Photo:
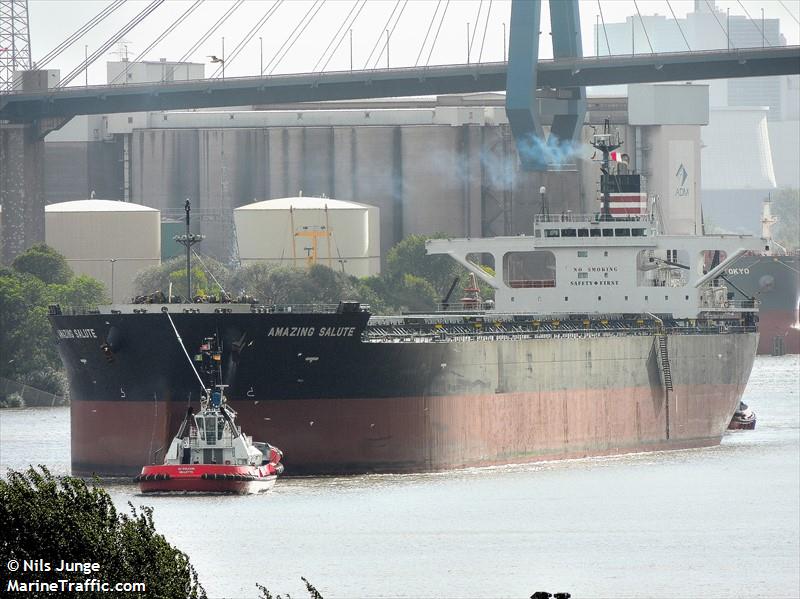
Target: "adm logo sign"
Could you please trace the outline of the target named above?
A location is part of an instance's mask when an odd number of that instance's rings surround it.
[[[675,184],[674,197],[689,197],[689,189],[686,183],[688,177],[688,173],[682,161],[675,174]]]

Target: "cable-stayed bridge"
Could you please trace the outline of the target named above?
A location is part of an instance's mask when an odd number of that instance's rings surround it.
[[[337,100],[498,91],[507,88],[508,62],[468,64],[283,75],[120,85],[80,86],[33,92],[14,92],[0,96],[0,118],[14,122],[24,122],[51,117],[70,117],[80,114],[105,114],[123,112],[147,111]],[[689,53],[684,52],[626,56],[551,59],[537,61],[538,83],[546,95],[547,89],[650,82],[682,81],[792,74],[800,73],[800,45],[770,48],[747,48],[734,51],[720,50]]]
[[[736,48],[721,18],[715,17],[728,42],[726,49],[697,51],[686,42],[687,52],[656,52],[640,12],[638,22],[650,52],[635,52],[636,20],[632,19],[632,54],[584,57],[578,0],[549,0],[554,59],[539,60],[542,0],[512,0],[507,61],[482,63],[483,45],[476,42],[483,1],[479,6],[471,39],[468,23],[467,64],[434,65],[429,63],[450,2],[438,2],[414,67],[377,68],[384,55],[389,63],[389,39],[409,3],[398,1],[385,24],[386,40],[378,39],[362,70],[326,71],[329,62],[367,2],[356,0],[312,72],[272,75],[325,3],[315,0],[268,63],[253,77],[225,77],[225,68],[284,3],[276,0],[227,56],[208,56],[219,67],[209,79],[138,84],[84,85],[74,84],[93,62],[163,5],[163,0],[153,0],[89,55],[53,88],[34,91],[13,86],[12,71],[31,69],[26,0],[0,0],[0,78],[5,74],[7,92],[0,95],[0,199],[3,205],[3,261],[9,260],[21,250],[43,239],[43,137],[75,115],[422,95],[506,90],[506,110],[515,138],[522,143],[543,136],[536,98],[549,97],[554,116],[550,139],[573,139],[582,125],[585,112],[585,86],[794,74],[800,73],[800,46],[778,46],[767,43],[765,23],[750,19],[750,24],[760,35],[762,47]],[[40,69],[121,7],[125,1],[114,0],[35,64]],[[190,58],[244,2],[236,0],[180,59]],[[140,56],[159,43],[204,3],[198,0],[176,17]],[[484,19],[484,39],[492,6],[490,0]],[[611,54],[604,22],[602,31]],[[542,168],[541,164],[531,163],[528,168]]]

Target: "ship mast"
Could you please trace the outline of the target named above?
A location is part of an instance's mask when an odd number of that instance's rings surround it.
[[[603,133],[592,135],[591,145],[602,153],[601,169],[601,173],[608,178],[610,177],[610,153],[623,145],[623,142],[619,139],[618,135],[612,135],[610,128],[610,123],[609,119],[605,119]],[[601,189],[602,197],[601,220],[612,220],[610,209],[610,192],[608,184],[603,185],[603,179],[601,176]]]
[[[203,240],[205,236],[198,234],[192,234],[190,231],[190,217],[191,207],[189,199],[187,198],[184,206],[186,217],[185,215],[186,233],[183,235],[175,236],[173,239],[180,244],[185,246],[186,250],[186,268],[187,290],[187,297],[189,302],[192,303],[191,280],[191,247],[195,244]]]

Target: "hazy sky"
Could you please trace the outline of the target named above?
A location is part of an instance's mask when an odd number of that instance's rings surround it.
[[[467,22],[473,34],[477,20],[479,25],[472,44],[471,61],[476,62],[483,44],[482,61],[502,60],[503,54],[503,25],[509,22],[511,0],[493,0],[483,41],[489,0],[451,0],[429,64],[465,63],[467,55]],[[42,57],[108,4],[111,0],[29,0],[31,40],[34,61]],[[274,73],[313,71],[329,43],[357,1],[353,0],[329,0],[316,5],[319,11],[291,50],[275,68]],[[227,63],[226,76],[256,75],[259,70],[259,35],[262,39],[265,67],[313,4],[313,0],[289,0],[282,3],[236,58]],[[411,0],[405,7],[392,33],[389,46],[391,66],[415,65],[430,20],[439,4],[439,16],[446,3],[435,0]],[[386,54],[378,55],[384,48],[386,23],[397,4],[394,0],[369,0],[353,25],[353,60],[355,68],[363,68],[379,37],[380,41],[368,65],[386,66]],[[234,0],[206,0],[172,33],[143,58],[177,60],[232,6]],[[223,36],[227,56],[265,13],[274,5],[276,0],[246,0],[217,31],[190,56],[190,60],[207,63],[209,55],[221,56]],[[45,68],[59,68],[63,77],[83,60],[86,45],[90,54],[148,4],[142,0],[129,1]],[[780,18],[782,32],[790,44],[800,44],[800,2],[796,0],[716,0],[721,10],[730,9],[731,14],[744,15],[743,6],[755,20],[760,19],[762,7],[766,18]],[[168,0],[136,28],[124,36],[130,59],[134,60],[176,18],[194,3],[186,0]],[[680,19],[693,10],[692,0],[637,0],[641,14],[662,14],[671,18],[670,5]],[[584,54],[593,54],[592,28],[599,12],[597,0],[580,0]],[[601,0],[605,23],[618,22],[637,12],[633,0]],[[344,28],[344,39],[325,70],[349,69],[350,65],[349,39]],[[89,83],[106,83],[105,60],[117,60],[119,48],[115,47],[89,69]],[[542,58],[551,56],[548,2],[543,2]],[[425,65],[435,29],[435,24],[419,63]],[[208,64],[205,74],[210,75],[216,66]],[[402,7],[402,1],[391,22],[395,21]],[[82,74],[73,84],[84,82]]]

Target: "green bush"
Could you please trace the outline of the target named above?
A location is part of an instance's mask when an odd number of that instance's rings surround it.
[[[0,562],[4,565],[11,560],[41,560],[54,566],[62,562],[97,562],[101,568],[97,573],[44,571],[18,574],[19,582],[65,580],[80,582],[93,578],[113,585],[120,582],[144,582],[147,590],[142,593],[125,593],[127,597],[202,598],[206,595],[186,554],[169,544],[164,537],[155,531],[151,508],[143,507],[139,512],[131,505],[131,514],[119,514],[108,493],[96,485],[90,487],[83,480],[71,477],[55,478],[43,465],[23,472],[9,471],[6,480],[0,479]],[[81,592],[80,597],[99,598],[119,595],[119,593]],[[52,597],[51,593],[34,591],[25,595],[32,597]]]

